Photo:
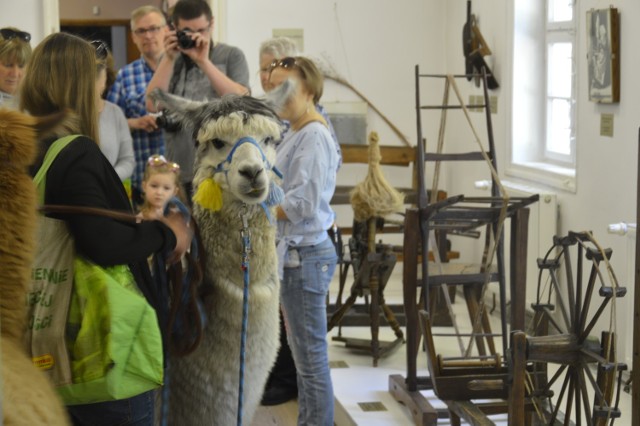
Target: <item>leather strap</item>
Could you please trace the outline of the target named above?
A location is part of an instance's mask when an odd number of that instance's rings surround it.
[[[111,210],[93,207],[62,205],[43,205],[38,208],[39,212],[48,213],[57,213],[78,214],[102,216],[126,222],[136,223],[137,219],[136,215],[129,213],[120,212]]]

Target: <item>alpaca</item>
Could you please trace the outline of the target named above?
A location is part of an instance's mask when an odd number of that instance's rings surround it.
[[[0,267],[3,276],[0,281],[1,367],[3,425],[7,426],[20,425],[65,425],[69,423],[66,411],[52,385],[45,375],[35,367],[25,348],[23,340],[27,324],[27,312],[25,300],[30,281],[31,265],[35,249],[36,207],[35,187],[31,178],[27,173],[27,167],[34,161],[37,151],[38,131],[45,131],[62,119],[62,115],[43,119],[37,119],[15,111],[0,109],[0,198]]]
[[[203,286],[212,288],[205,301],[207,320],[201,345],[188,356],[171,360],[169,368],[169,424],[182,425],[236,425],[237,418],[244,275],[243,267],[243,241],[241,231],[245,222],[252,250],[249,259],[249,309],[246,341],[242,420],[249,424],[260,402],[267,378],[276,356],[279,344],[279,285],[275,239],[275,210],[264,201],[281,189],[274,184],[274,172],[270,166],[275,160],[274,142],[280,139],[282,127],[276,115],[263,101],[247,96],[228,95],[220,99],[201,103],[186,101],[156,89],[151,95],[153,100],[169,111],[171,116],[185,128],[192,129],[197,143],[194,184],[196,190],[193,216],[199,228],[204,252]],[[281,92],[286,97],[286,86]]]

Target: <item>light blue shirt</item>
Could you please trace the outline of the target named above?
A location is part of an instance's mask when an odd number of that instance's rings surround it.
[[[286,247],[307,246],[317,244],[328,238],[327,231],[335,221],[335,213],[329,204],[335,190],[337,171],[340,159],[333,140],[327,128],[319,122],[313,122],[298,131],[289,130],[277,148],[276,166],[283,174],[282,187],[286,197],[281,205],[289,220],[278,220],[278,229],[279,254],[283,255]]]

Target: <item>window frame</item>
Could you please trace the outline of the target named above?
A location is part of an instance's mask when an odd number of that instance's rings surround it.
[[[530,14],[532,10],[516,10],[519,2],[510,2],[512,20],[510,24],[510,50],[513,54],[511,63],[510,76],[512,83],[510,100],[512,109],[512,114],[508,123],[510,139],[508,146],[508,159],[505,173],[510,176],[533,181],[575,193],[577,133],[576,119],[577,115],[577,59],[579,55],[578,39],[576,32],[576,14],[577,10],[575,1],[571,0],[572,17],[570,21],[552,22],[549,11],[553,0],[545,0],[534,13],[535,17],[529,22],[522,23],[522,17]],[[569,155],[550,151],[548,147],[550,124],[550,101],[556,97],[549,94],[549,52],[552,44],[569,42],[572,47],[571,78]],[[515,46],[517,41],[527,41],[526,36],[531,37],[532,27],[541,39],[540,43],[531,60],[540,60],[544,62],[543,69],[544,81],[539,83],[539,91],[543,98],[535,99],[535,94],[530,94],[516,86],[518,67]],[[533,112],[534,119],[522,120],[524,113]],[[531,129],[531,126],[539,125],[543,123],[544,129]],[[531,9],[533,3],[527,3],[526,8]],[[518,23],[522,24],[521,28],[517,27]],[[519,107],[522,111],[516,112]]]

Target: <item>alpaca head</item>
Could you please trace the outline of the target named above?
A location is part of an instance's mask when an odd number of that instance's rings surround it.
[[[264,202],[274,189],[273,178],[279,174],[274,168],[275,156],[275,144],[279,141],[283,126],[270,105],[277,107],[278,101],[264,101],[248,96],[227,95],[209,102],[193,102],[166,93],[156,88],[149,96],[170,115],[171,119],[193,133],[197,146],[195,165],[194,188],[198,188],[194,198],[197,203],[201,187],[213,185],[232,195],[234,199],[247,204],[258,204]]]

